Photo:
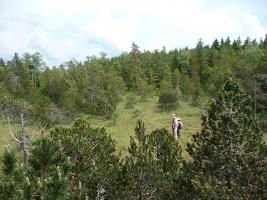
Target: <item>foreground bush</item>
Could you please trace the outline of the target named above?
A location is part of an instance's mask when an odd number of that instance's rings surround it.
[[[266,155],[266,146],[263,141],[262,136],[263,136],[258,123],[255,119],[252,109],[252,103],[250,98],[245,95],[240,89],[238,84],[228,79],[219,92],[216,100],[212,103],[207,116],[202,116],[202,129],[200,133],[193,135],[192,144],[189,144],[187,150],[193,159],[190,164],[192,169],[191,173],[194,174],[193,180],[199,183],[202,190],[202,198],[221,199],[263,199],[266,194],[267,185],[266,168],[267,170]]]

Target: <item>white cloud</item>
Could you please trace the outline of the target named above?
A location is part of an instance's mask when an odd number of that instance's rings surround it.
[[[255,1],[255,5],[250,1],[224,1],[224,3],[210,0],[164,0],[159,1],[149,0],[70,0],[42,0],[38,1],[32,0],[2,0],[0,10],[0,57],[8,58],[15,52],[23,53],[27,51],[32,52],[38,51],[43,54],[49,64],[58,64],[73,58],[82,59],[89,55],[97,54],[102,51],[106,52],[110,55],[114,55],[124,51],[128,51],[132,42],[136,42],[142,49],[147,49],[151,50],[162,47],[164,44],[169,49],[188,46],[193,48],[200,37],[206,43],[211,43],[214,39],[229,36],[233,39],[239,36],[243,39],[248,36],[252,38],[257,38],[264,37],[267,30],[260,16],[262,12],[263,8],[266,4],[259,0]]]
[[[129,44],[135,40],[137,35],[136,30],[137,32],[137,26],[134,21],[134,20],[127,18],[129,19],[112,19],[110,16],[106,15],[101,15],[101,16],[94,19],[90,21],[85,25],[83,26],[81,30],[84,35],[86,40],[90,41],[95,40],[101,40],[104,42],[108,42],[108,43],[121,51],[127,50],[129,48]]]

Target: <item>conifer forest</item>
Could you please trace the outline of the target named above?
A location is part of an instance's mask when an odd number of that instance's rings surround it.
[[[0,0],[0,200],[267,200],[267,0],[91,0]]]

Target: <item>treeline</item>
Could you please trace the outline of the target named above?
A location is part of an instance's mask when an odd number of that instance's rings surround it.
[[[228,76],[235,78],[250,95],[255,96],[255,107],[257,112],[266,111],[267,97],[267,35],[264,40],[256,41],[249,38],[242,42],[240,38],[232,41],[228,38],[214,41],[211,45],[205,45],[200,39],[195,48],[189,49],[188,48],[171,50],[167,52],[165,48],[153,51],[143,51],[133,42],[131,51],[109,59],[105,53],[101,53],[99,57],[92,56],[86,58],[84,62],[74,60],[64,63],[58,67],[47,67],[39,53],[32,54],[26,53],[21,57],[16,53],[11,61],[0,60],[0,84],[1,94],[5,94],[6,98],[0,101],[11,104],[15,104],[13,100],[21,101],[26,104],[34,117],[39,121],[50,124],[73,119],[75,115],[80,113],[102,115],[110,118],[124,91],[134,91],[145,100],[150,95],[160,95],[159,103],[173,104],[181,97],[196,103],[204,96],[214,96],[218,88]]]
[[[116,153],[115,142],[106,132],[104,128],[93,128],[84,120],[78,119],[71,128],[58,127],[53,129],[47,136],[34,140],[30,148],[30,155],[28,161],[21,166],[16,154],[7,146],[3,158],[2,172],[0,178],[0,199],[7,199],[95,199],[138,199],[142,200],[157,199],[265,199],[267,190],[267,148],[262,139],[262,134],[257,121],[254,117],[251,98],[246,95],[234,81],[228,79],[220,89],[215,99],[208,110],[206,115],[202,117],[202,131],[193,135],[192,143],[187,144],[187,151],[191,158],[186,160],[182,157],[180,145],[166,129],[157,129],[148,134],[142,121],[138,121],[135,130],[135,135],[131,137],[127,155],[122,157]]]

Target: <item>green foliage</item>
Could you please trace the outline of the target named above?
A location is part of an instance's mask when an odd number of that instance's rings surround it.
[[[33,54],[25,53],[24,52],[23,57],[22,59],[25,64],[28,65],[29,68],[33,71],[37,73],[39,72],[37,71],[43,70],[45,66],[45,62],[43,60],[43,56],[39,53],[37,52]],[[34,76],[37,75],[35,74],[31,74]],[[32,77],[34,78],[36,77]]]
[[[24,195],[24,193],[26,197],[30,193],[26,178],[21,168],[17,167],[17,163],[13,163],[11,167],[11,162],[15,161],[14,160],[14,158],[10,163],[7,158],[8,157],[14,157],[14,154],[10,152],[5,152],[5,157],[4,164],[3,168],[4,168],[6,172],[8,168],[8,174],[7,174],[0,176],[0,198],[3,199],[23,199]]]
[[[122,75],[124,81],[127,88],[128,89],[136,89],[138,80],[144,76],[142,76],[144,72],[144,71],[142,67],[141,57],[141,53],[138,46],[134,43],[132,43],[131,50],[131,51],[127,57],[126,63],[125,63],[126,65],[122,67],[121,75]]]
[[[14,170],[16,166],[17,159],[15,155],[15,152],[10,150],[9,146],[5,146],[5,149],[2,160],[3,166],[2,171],[3,169],[4,174],[7,175],[11,174]]]
[[[179,70],[177,69],[175,69],[171,75],[171,77],[173,88],[175,88],[180,85],[182,76]]]
[[[200,106],[201,104],[200,89],[201,88],[197,88],[192,98],[192,105],[195,106]]]
[[[17,159],[13,151],[11,151],[7,148],[4,154],[3,159],[3,171],[5,175],[0,177],[1,181],[0,186],[0,195],[1,199],[47,199],[69,199],[69,196],[66,190],[68,183],[66,175],[70,165],[68,160],[59,147],[54,144],[50,138],[41,138],[33,143],[30,152],[31,154],[29,162],[27,166],[21,166],[17,165],[16,161]]]
[[[263,50],[263,55],[261,58],[257,68],[257,73],[256,78],[258,85],[258,104],[258,109],[261,111],[266,111],[267,109],[267,45],[265,45],[265,47]],[[267,40],[267,36],[265,39],[265,43]]]
[[[146,81],[142,79],[138,79],[137,82],[137,92],[140,97],[141,95],[141,99],[144,101],[146,101],[148,96],[152,93],[152,86],[149,85]]]
[[[181,155],[181,147],[169,132],[165,129],[157,129],[147,135],[143,121],[138,120],[134,135],[131,139],[127,155],[120,160],[115,154],[114,142],[106,133],[104,129],[91,127],[88,123],[80,119],[70,128],[59,127],[52,130],[50,136],[34,141],[30,149],[30,158],[27,166],[20,166],[16,164],[15,154],[6,149],[3,169],[10,169],[0,177],[0,198],[5,199],[97,199],[105,198],[110,199],[183,199],[210,198],[214,199],[242,197],[247,198],[256,197],[260,198],[264,191],[260,184],[265,185],[266,175],[264,157],[257,157],[257,152],[266,157],[267,148],[261,143],[257,147],[259,137],[253,135],[249,141],[250,134],[234,138],[235,143],[238,138],[242,138],[243,145],[237,147],[233,145],[233,155],[240,155],[233,158],[225,157],[229,155],[226,136],[223,141],[216,141],[221,137],[216,137],[203,141],[195,139],[200,136],[194,136],[192,145],[193,161],[185,161]],[[233,177],[230,190],[227,186],[227,176],[228,170],[221,168],[220,164],[231,169],[237,169]],[[214,129],[214,123],[210,120],[210,124]],[[254,125],[250,125],[248,130],[253,129]],[[214,148],[213,143],[221,145]],[[213,129],[208,129],[210,136]],[[241,188],[239,184],[238,180],[243,184]],[[216,129],[215,134],[221,135]],[[209,128],[209,123],[203,129]],[[213,165],[214,160],[219,162]],[[202,144],[208,146],[201,148]],[[245,188],[248,183],[250,188]],[[215,112],[216,116],[222,116]],[[251,182],[246,181],[253,181],[253,188]],[[218,127],[223,126],[218,123]],[[233,182],[233,178],[238,181]],[[242,102],[246,105],[247,101]],[[217,170],[211,173],[213,169]],[[239,169],[241,173],[237,174]],[[229,96],[233,95],[229,92]]]
[[[158,103],[158,109],[161,111],[166,111],[175,110],[177,107],[179,102],[178,101],[179,97],[180,98],[179,94],[180,94],[179,88],[176,88],[176,90],[174,90],[170,81],[168,80],[163,80],[160,85],[160,91]]]
[[[63,64],[58,67],[48,68],[44,62],[41,54],[37,53],[31,54],[27,53],[23,54],[22,58],[16,53],[11,61],[4,62],[0,58],[0,87],[14,95],[16,99],[23,99],[33,107],[36,114],[35,117],[42,121],[50,121],[51,126],[60,122],[61,117],[63,122],[67,118],[72,119],[73,116],[81,114],[91,114],[104,116],[110,118],[121,98],[125,85],[128,90],[135,92],[145,101],[148,96],[159,89],[162,91],[164,81],[172,85],[167,89],[179,87],[185,99],[195,98],[196,91],[200,88],[208,96],[214,96],[226,77],[231,76],[238,80],[245,90],[252,94],[253,92],[253,77],[262,77],[265,73],[265,60],[266,39],[258,44],[256,40],[252,40],[248,37],[243,43],[240,38],[230,40],[229,37],[220,41],[216,38],[211,46],[207,45],[200,39],[195,48],[174,49],[167,52],[165,48],[161,50],[147,51],[140,51],[140,47],[134,43],[131,45],[131,52],[122,54],[116,57],[109,59],[105,53],[101,53],[99,57],[93,56],[87,57],[84,62],[80,62],[72,60]],[[266,102],[264,80],[261,78],[257,78],[258,90],[259,94],[257,100],[259,110],[264,110]],[[45,107],[49,107],[60,115],[54,120],[49,120],[50,111],[46,111]]]
[[[26,119],[30,120],[29,119],[33,116],[33,111],[32,107],[28,102],[21,98],[17,98],[17,97],[4,90],[2,90],[1,93],[2,93],[0,97],[0,113],[5,117],[9,116],[9,118],[15,122],[21,121],[20,120],[20,113],[25,113],[26,115]]]
[[[129,150],[129,154],[124,161],[121,173],[121,191],[126,191],[123,194],[124,198],[131,199],[180,199],[194,197],[194,187],[191,187],[191,191],[190,194],[185,191],[190,182],[189,180],[187,185],[179,186],[183,182],[188,179],[183,175],[183,168],[180,147],[166,129],[157,129],[149,135],[145,135],[145,130],[144,123],[139,120],[135,129],[135,137],[131,138]]]
[[[190,59],[190,51],[189,53],[188,49],[179,50],[179,52],[176,48],[174,51],[171,51],[169,52],[170,56],[172,70],[175,71],[177,70],[182,73],[186,73],[188,71],[190,63],[189,61]]]
[[[88,105],[90,110],[90,107],[93,107],[92,113],[104,115],[111,115],[120,99],[120,95],[124,89],[124,85],[122,81],[121,77],[119,77],[115,74],[107,72],[101,68],[97,70],[95,68],[91,70],[90,74],[87,78],[86,87],[88,88],[84,88],[87,99],[86,105]]]
[[[205,91],[207,91],[207,93],[213,96],[215,96],[215,94],[217,94],[218,89],[223,85],[226,78],[230,76],[231,72],[230,73],[229,69],[225,69],[225,67],[221,66],[215,66],[211,68],[210,68],[205,71],[206,75],[208,78],[207,82],[205,84]]]
[[[168,111],[175,110],[177,108],[178,104],[177,97],[175,93],[176,92],[170,91],[165,91],[161,93],[160,94],[158,102],[158,107],[160,111]]]
[[[127,96],[127,98],[125,107],[126,109],[130,109],[134,108],[134,107],[137,103],[137,97],[133,95],[131,95]]]
[[[266,149],[262,139],[262,134],[257,123],[254,118],[252,107],[251,99],[244,94],[240,89],[238,84],[230,80],[226,80],[226,82],[220,90],[214,103],[212,103],[207,116],[202,116],[202,129],[200,133],[193,135],[193,139],[187,150],[193,159],[191,167],[194,178],[199,184],[202,189],[203,198],[221,199],[222,196],[225,199],[247,198],[252,199],[256,198],[260,199],[264,197],[264,193],[266,182],[266,163],[264,160],[264,154],[263,150]]]
[[[115,153],[115,143],[104,129],[92,127],[83,120],[77,120],[72,128],[58,127],[51,132],[51,137],[43,138],[34,142],[30,148],[31,156],[27,166],[20,166],[14,153],[6,151],[3,158],[3,174],[0,178],[0,199],[7,199],[102,199],[134,199],[138,198],[169,199],[179,199],[254,198],[260,199],[266,190],[262,185],[266,184],[266,163],[263,158],[266,157],[266,148],[261,141],[261,133],[251,108],[251,103],[235,84],[228,81],[208,112],[208,116],[203,117],[203,130],[193,137],[193,143],[188,146],[188,152],[193,158],[192,162],[186,162],[182,159],[179,145],[165,129],[157,129],[147,136],[142,122],[138,122],[135,138],[131,139],[128,156],[121,160]],[[199,107],[202,96],[213,97],[224,83],[226,77],[231,76],[240,83],[242,87],[251,94],[256,94],[257,117],[265,124],[266,96],[266,38],[258,44],[256,40],[251,41],[248,37],[243,43],[240,38],[232,40],[228,38],[220,41],[216,39],[211,46],[205,45],[200,39],[195,48],[166,51],[166,49],[141,52],[139,47],[133,42],[131,53],[123,53],[117,57],[109,58],[104,52],[98,57],[94,56],[88,57],[84,62],[70,61],[59,67],[47,68],[40,53],[31,54],[25,53],[21,59],[16,52],[11,61],[5,62],[0,58],[0,104],[1,114],[5,114],[6,107],[12,119],[17,120],[20,112],[26,113],[27,121],[39,122],[43,125],[53,126],[60,123],[69,122],[77,115],[84,114],[100,115],[109,118],[113,116],[112,123],[122,127],[119,134],[132,127],[134,119],[155,115],[156,122],[147,124],[154,129],[155,124],[166,120],[168,114],[152,112],[156,102],[152,100],[154,105],[145,103],[150,94],[159,92],[158,108],[167,111],[176,110],[182,96]],[[144,102],[141,106],[136,104],[137,100],[132,97],[128,98],[126,108],[134,108],[129,114],[124,111],[123,116],[114,113],[124,91],[124,85],[130,91],[138,94]],[[188,107],[180,110],[187,117],[194,115],[192,110],[197,108]],[[193,127],[198,127],[197,123],[188,124],[184,130],[189,131]],[[99,120],[99,124],[106,123]]]
[[[189,78],[185,76],[186,77],[182,77],[181,80],[180,88],[183,95],[183,96],[186,100],[193,96],[194,92],[195,93],[197,87],[198,86],[194,84]]]
[[[160,194],[159,199],[192,199],[197,196],[197,191],[195,186],[191,180],[186,172],[185,166],[185,162],[181,155],[181,148],[173,138],[173,136],[165,129],[155,129],[149,136],[149,142],[152,154],[157,163],[161,167],[159,167],[162,178],[158,179],[160,180],[159,192]]]
[[[52,69],[46,68],[45,69],[43,73],[41,74],[40,79],[40,90],[41,94],[50,98],[53,103],[58,105],[62,103],[64,96],[67,90],[67,86],[65,77],[66,72],[64,68],[63,67],[57,68],[53,67]]]
[[[192,72],[193,78],[193,79],[195,82],[195,84],[198,80],[199,78],[200,83],[203,84],[207,81],[207,77],[205,75],[205,71],[208,65],[207,64],[207,48],[203,46],[203,43],[201,39],[198,42],[196,47],[194,51],[193,50],[192,62],[192,66],[194,70],[193,74]]]
[[[57,169],[59,165],[62,169],[65,174],[68,170],[69,166],[69,162],[67,158],[63,152],[61,151],[60,146],[54,144],[54,143],[50,137],[44,137],[46,138],[41,138],[37,140],[32,143],[33,147],[30,152],[31,155],[29,159],[29,166],[31,167],[32,175],[34,175],[38,177],[48,177],[52,175],[54,174],[52,173],[58,173]]]
[[[74,123],[73,127],[69,128],[58,127],[51,131],[51,135],[53,139],[57,144],[62,146],[65,155],[69,157],[72,164],[71,172],[76,175],[72,177],[72,184],[71,193],[73,198],[78,198],[80,194],[79,183],[85,188],[85,193],[88,197],[93,199],[97,198],[99,194],[98,191],[103,191],[103,195],[107,196],[111,198],[114,193],[113,187],[119,162],[118,158],[115,154],[115,142],[106,132],[104,128],[92,128],[86,121],[79,119]]]
[[[45,199],[49,200],[50,199],[71,199],[69,194],[67,193],[66,192],[68,184],[67,178],[63,177],[62,176],[59,166],[57,169],[57,173],[54,175],[45,180],[44,183],[43,187],[40,189],[42,189],[41,196]]]
[[[57,106],[52,103],[50,105],[48,99],[44,97],[39,97],[35,100],[36,104],[30,104],[22,98],[18,98],[14,95],[11,94],[6,91],[2,91],[2,95],[0,97],[0,111],[3,117],[8,117],[14,122],[20,123],[20,114],[24,112],[24,117],[28,124],[31,125],[38,123],[44,126],[50,127],[56,125],[70,122],[73,118],[73,114],[66,110],[59,109]]]

